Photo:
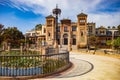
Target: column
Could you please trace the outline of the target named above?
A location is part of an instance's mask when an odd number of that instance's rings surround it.
[[[68,40],[68,51],[71,51],[71,29],[69,28]]]
[[[8,51],[12,50],[11,49],[11,43],[8,43]]]
[[[77,50],[80,44],[80,31],[79,24],[77,24],[77,31],[76,40],[76,44]]]
[[[62,48],[63,39],[63,35],[61,31],[60,38],[60,48]]]
[[[3,43],[2,49],[4,52],[5,48],[5,44]]]
[[[23,52],[23,43],[21,43],[20,46],[20,51],[22,55]]]

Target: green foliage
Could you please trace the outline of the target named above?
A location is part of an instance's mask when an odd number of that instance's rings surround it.
[[[4,29],[4,25],[0,24],[0,45],[2,42],[2,34]]]
[[[119,47],[120,45],[120,37],[118,37],[118,38],[114,40],[113,45],[117,47]]]
[[[35,26],[35,30],[42,30],[42,24],[38,24]]]
[[[20,45],[20,43],[23,43],[24,41],[24,36],[21,31],[20,31],[15,27],[9,27],[5,29],[4,30],[4,31],[2,35],[1,34],[2,39],[2,43],[3,42],[11,43],[11,45],[16,47]]]
[[[33,55],[31,54],[36,55],[40,54],[40,52],[36,51],[23,51],[23,53],[22,53],[18,50],[19,51],[14,50],[16,51],[4,51],[0,52],[0,55],[8,55],[12,56],[17,55],[23,55],[21,54],[28,55]]]
[[[115,29],[117,27],[113,26],[112,29]]]
[[[117,27],[120,35],[120,25],[117,26],[119,27]]]
[[[29,67],[40,66],[41,65],[41,61],[37,59],[26,57],[14,57],[7,62],[3,62],[2,65],[6,67],[6,66],[9,67],[16,67],[20,68]]]
[[[6,55],[6,57],[2,56],[4,57],[0,57],[0,61],[1,61],[3,66],[6,67],[19,67],[20,68],[25,67],[29,67],[40,66],[41,64],[41,59],[39,59],[33,56],[34,57],[30,57],[24,56],[26,57],[18,56],[19,55],[25,54],[23,55],[32,55],[30,56],[35,55],[41,54],[39,52],[35,51],[30,51],[26,52],[28,51],[24,52],[21,54],[21,53],[20,51],[13,51],[7,52],[9,51],[3,51],[5,52],[0,52],[0,55]],[[10,57],[7,57],[8,56]]]
[[[106,43],[109,47],[110,46],[112,45],[112,41],[111,40],[107,40]]]
[[[90,46],[98,47],[97,46],[98,42],[98,38],[94,36],[90,36],[89,38],[89,42],[88,40]]]
[[[66,62],[63,60],[57,60],[50,59],[46,60],[46,63],[44,64],[43,71],[45,73],[49,73],[53,72],[66,65]]]

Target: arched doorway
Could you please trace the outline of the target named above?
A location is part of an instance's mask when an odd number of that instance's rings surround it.
[[[68,45],[68,34],[64,34],[63,36],[64,40],[63,43],[64,41],[64,45]]]
[[[73,41],[72,39],[72,44],[75,45],[76,45],[76,35],[72,35]]]

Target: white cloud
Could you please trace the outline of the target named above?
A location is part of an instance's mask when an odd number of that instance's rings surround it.
[[[32,9],[34,13],[40,13],[44,15],[50,14],[49,13],[53,10],[51,9],[55,8],[56,4],[58,4],[60,8],[61,8],[65,15],[66,14],[71,14],[76,13],[76,11],[79,12],[82,10],[86,11],[84,12],[91,10],[89,9],[94,9],[95,7],[101,0],[90,0],[92,1],[86,0],[75,0],[77,1],[73,0],[33,0],[35,1],[31,0],[11,0],[12,2],[21,8],[26,7],[28,7]],[[69,13],[68,12],[69,10]]]
[[[104,26],[110,26],[108,25],[112,26],[115,25],[116,27],[119,23],[120,25],[120,15],[119,15],[120,13],[119,12],[111,14],[107,13],[102,13],[94,14],[96,13],[91,13],[91,11],[95,11],[100,7],[96,6],[103,0],[11,0],[16,8],[17,8],[24,11],[29,11],[29,10],[34,12],[36,14],[42,14],[44,16],[48,16],[46,15],[52,14],[52,9],[54,9],[57,3],[58,5],[58,7],[62,10],[62,14],[60,18],[66,18],[70,17],[69,18],[73,20],[71,21],[76,21],[77,19],[76,15],[80,13],[82,9],[83,11],[83,12],[87,13],[89,17],[88,16],[88,21],[93,22],[91,21],[96,22],[97,26],[103,25]],[[102,5],[103,8],[106,6]]]
[[[116,12],[116,13],[109,14],[105,13],[95,14],[89,14],[88,17],[88,21],[91,22],[96,22],[98,28],[100,26],[106,26],[104,27],[111,26],[118,26],[120,23],[120,12]]]

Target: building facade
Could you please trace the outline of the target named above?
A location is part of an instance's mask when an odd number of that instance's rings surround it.
[[[108,40],[112,40],[111,41],[117,38],[118,37],[120,37],[118,29],[114,27],[112,28],[109,27],[107,28],[103,26],[98,27],[100,28],[96,28],[96,34],[95,34],[98,39],[99,43],[98,46],[101,48],[110,48],[110,46],[107,46],[106,43]]]
[[[69,19],[63,19],[59,22],[61,23],[58,23],[58,26],[55,30],[55,17],[51,15],[47,16],[46,19],[46,24],[42,26],[42,31],[35,31],[37,32],[33,31],[35,30],[26,32],[28,38],[29,36],[29,39],[33,39],[35,42],[35,37],[37,37],[36,41],[38,42],[40,40],[44,40],[47,44],[48,45],[53,45],[53,43],[55,39],[55,36],[56,38],[58,43],[61,47],[64,46],[68,47],[69,46],[73,46],[77,48],[78,47],[86,47],[87,43],[87,24],[88,26],[87,21],[87,15],[83,13],[81,13],[77,15],[77,22],[71,22],[71,20]],[[56,37],[55,35],[57,31],[57,35]],[[40,39],[43,37],[44,37],[44,39]]]
[[[58,45],[59,43],[59,47],[66,47],[70,48],[69,47],[73,49],[73,50],[75,49],[82,48],[86,48],[88,44],[89,41],[88,40],[90,36],[94,36],[97,37],[100,42],[99,44],[101,48],[102,47],[106,46],[106,41],[109,40],[113,40],[115,38],[119,37],[119,33],[117,29],[115,28],[108,28],[101,26],[98,28],[96,28],[96,24],[92,22],[90,23],[87,22],[87,14],[81,13],[76,16],[77,18],[77,22],[73,22],[69,19],[64,19],[60,20],[60,24],[59,22],[58,25],[56,29],[55,28],[55,17],[52,15],[50,15],[46,17],[46,21],[45,25],[42,25],[42,29],[40,31],[38,30],[34,30],[28,31],[26,32],[26,36],[35,43],[40,44],[41,44],[41,41],[43,45],[53,45],[56,38],[57,40]],[[114,34],[113,32],[114,30]],[[46,44],[43,44],[44,43]]]

